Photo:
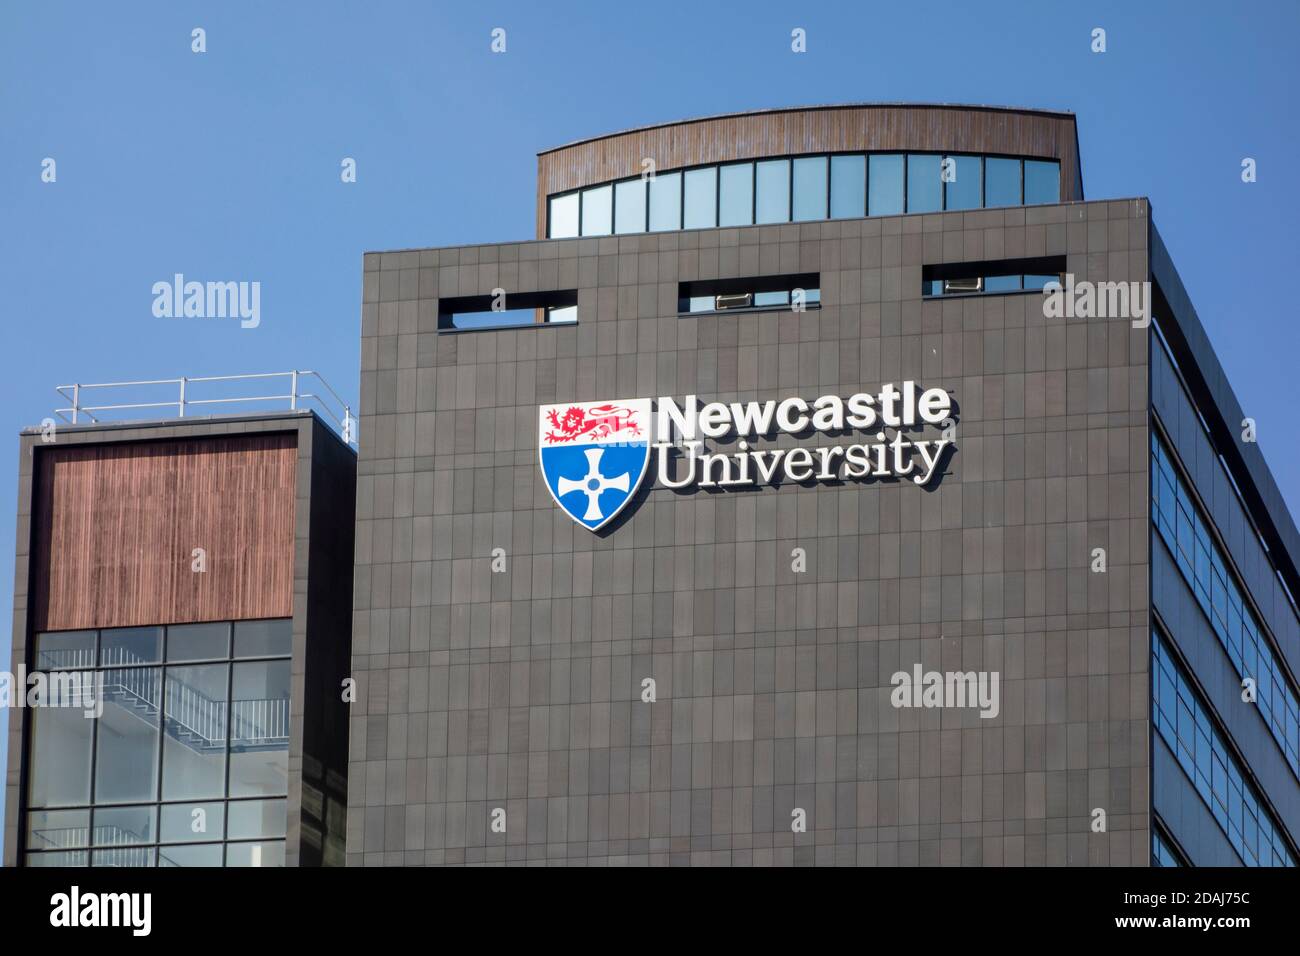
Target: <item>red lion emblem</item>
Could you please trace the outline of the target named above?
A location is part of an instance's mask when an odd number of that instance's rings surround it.
[[[599,441],[616,432],[627,431],[634,435],[640,435],[640,429],[635,420],[633,410],[622,406],[607,404],[593,407],[585,411],[577,406],[570,406],[561,417],[553,410],[547,413],[547,418],[554,428],[544,436],[549,444],[574,442],[580,439]]]

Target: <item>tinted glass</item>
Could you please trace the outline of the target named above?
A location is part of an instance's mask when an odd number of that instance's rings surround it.
[[[232,681],[230,796],[280,795],[287,792],[288,734],[289,714],[290,661],[235,663]]]
[[[1012,276],[994,276],[986,277],[984,281],[984,292],[1000,292],[1017,291],[1021,289],[1022,276],[1017,275]]]
[[[830,160],[830,213],[832,218],[853,218],[865,216],[866,176],[866,156],[832,156]]]
[[[95,810],[94,821],[94,846],[114,846],[155,842],[155,816],[156,808],[152,806],[131,807],[99,808]]]
[[[646,181],[639,178],[618,183],[615,187],[615,232],[621,234],[646,232]]]
[[[980,157],[964,156],[949,156],[950,170],[946,184],[945,208],[951,210],[978,209],[982,204],[982,165]]]
[[[28,828],[27,845],[30,850],[46,850],[88,846],[90,841],[90,810],[76,810],[33,811],[28,814]]]
[[[904,157],[900,155],[874,155],[869,158],[868,193],[868,216],[900,214],[904,211]]]
[[[656,176],[649,184],[650,217],[649,228],[652,232],[681,229],[681,201],[682,173],[676,172]]]
[[[581,226],[582,236],[610,235],[612,223],[611,219],[613,190],[612,186],[606,185],[582,191]]]
[[[790,162],[786,160],[774,160],[757,163],[756,223],[773,223],[790,221]]]
[[[1027,275],[1023,277],[1024,283],[1023,287],[1027,290],[1041,291],[1047,283],[1060,283],[1061,277],[1058,273],[1049,275]]]
[[[793,220],[798,221],[806,221],[827,218],[828,182],[828,161],[826,157],[797,158],[793,163]]]
[[[1059,180],[1059,164],[1053,161],[1024,160],[1024,204],[1058,203],[1060,199]]]
[[[907,172],[907,212],[912,213],[937,211],[941,209],[942,194],[941,163],[941,156],[925,154],[909,154]]]
[[[1020,161],[1015,159],[989,158],[985,160],[985,207],[1002,207],[1020,205],[1021,201],[1020,170]]]
[[[225,804],[218,802],[171,804],[162,806],[160,816],[160,842],[167,843],[223,839]]]
[[[32,732],[30,783],[30,805],[34,807],[89,804],[90,800],[92,737],[95,721],[86,717],[82,708],[69,706],[31,708]]]
[[[36,669],[68,669],[94,666],[95,644],[95,631],[73,631],[37,634],[35,640],[36,645],[35,664]]]
[[[567,195],[551,198],[548,220],[550,237],[555,238],[576,237],[579,233],[579,194],[575,192]]]
[[[99,666],[112,666],[157,663],[161,662],[162,646],[162,627],[141,627],[102,630],[100,638]]]
[[[719,226],[749,225],[753,220],[753,163],[744,163],[719,167]]]
[[[753,306],[760,307],[780,306],[789,304],[790,295],[788,291],[779,291],[777,292],[771,292],[755,293],[753,299]]]
[[[702,228],[711,228],[716,225],[717,181],[717,167],[702,168],[685,172],[685,218],[684,229]]]
[[[255,843],[232,843],[226,847],[226,867],[284,867],[284,842],[257,842]]]
[[[97,733],[95,771],[95,803],[143,802],[157,799],[158,777],[159,713],[161,698],[161,668],[149,667],[108,670],[103,673],[105,702]]]
[[[170,846],[158,848],[158,867],[222,867],[223,848],[221,844],[208,844],[210,845]]]
[[[290,656],[292,648],[292,620],[287,618],[273,620],[236,622],[234,626],[234,649],[233,656],[237,658],[254,657]]]
[[[156,850],[151,846],[125,846],[98,850],[91,853],[91,867],[113,867],[117,868],[134,867],[154,867]]]
[[[225,622],[187,625],[174,625],[167,628],[167,658],[168,662],[210,659],[221,659],[229,656],[230,624]]]
[[[88,855],[87,851],[63,851],[65,852],[42,853],[27,853],[26,858],[26,867],[83,867],[87,865]]]
[[[287,817],[287,801],[283,799],[272,800],[232,801],[229,805],[229,820],[227,836],[231,839],[276,838],[285,836]]]
[[[555,323],[560,324],[577,322],[577,305],[572,306],[560,307],[552,307],[548,308],[546,321],[550,323]]]
[[[168,667],[165,680],[165,731],[163,739],[163,799],[184,799],[218,798],[223,794],[225,773],[226,705],[228,664]]]

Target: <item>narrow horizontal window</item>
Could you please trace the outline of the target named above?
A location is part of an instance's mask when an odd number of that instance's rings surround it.
[[[791,275],[687,282],[679,283],[679,313],[684,315],[738,311],[786,310],[802,311],[803,309],[820,307],[820,274]]]
[[[542,292],[509,294],[499,297],[488,295],[446,298],[439,301],[438,327],[440,331],[474,331],[556,324],[573,324],[577,322],[577,290],[562,290]]]
[[[1021,259],[927,265],[922,268],[922,297],[933,297],[1041,291],[1046,283],[1059,281],[1066,267],[1065,256],[1051,256]]]

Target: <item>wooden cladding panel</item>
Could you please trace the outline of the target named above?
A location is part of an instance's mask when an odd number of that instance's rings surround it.
[[[658,172],[698,165],[763,157],[839,151],[942,151],[1000,154],[1060,160],[1063,201],[1082,199],[1077,193],[1078,163],[1075,124],[1073,116],[1008,110],[950,107],[867,106],[794,110],[727,116],[624,133],[563,147],[538,156],[538,238],[545,238],[547,196],[568,190],[641,174],[643,158],[653,158]]]
[[[38,449],[34,511],[33,626],[36,631],[292,616],[297,452],[295,434],[273,434],[121,444],[101,444]],[[192,571],[194,548],[206,549],[206,572]]]

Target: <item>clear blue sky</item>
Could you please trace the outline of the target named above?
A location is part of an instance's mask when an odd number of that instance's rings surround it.
[[[362,251],[533,238],[536,151],[589,135],[699,115],[777,106],[862,101],[922,101],[1032,106],[1077,112],[1087,198],[1150,196],[1155,218],[1247,414],[1257,418],[1261,445],[1295,513],[1300,514],[1300,455],[1291,405],[1297,401],[1297,316],[1282,279],[1296,275],[1297,37],[1300,5],[1290,1],[1245,5],[1174,2],[1056,3],[684,3],[628,4],[368,2],[43,2],[0,8],[0,278],[5,312],[0,455],[0,620],[10,621],[18,430],[50,415],[55,384],[314,368],[352,399],[358,387]],[[178,271],[200,279],[261,281],[261,326],[154,318],[150,288]],[[357,159],[358,183],[340,183],[341,158]],[[1258,183],[1240,182],[1242,157],[1258,160]],[[492,28],[507,30],[507,53],[489,52]],[[808,53],[790,52],[793,28],[807,30]],[[1090,52],[1092,28],[1107,30],[1107,53]],[[207,53],[190,52],[194,27],[207,30]],[[39,181],[46,156],[57,161],[57,183]],[[8,664],[9,626],[3,626],[0,659]]]

